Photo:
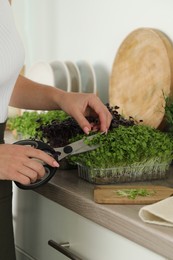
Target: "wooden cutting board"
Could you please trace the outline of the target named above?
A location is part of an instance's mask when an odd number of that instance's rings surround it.
[[[94,200],[96,203],[105,204],[151,204],[166,198],[172,195],[173,193],[173,189],[165,186],[160,186],[148,185],[142,186],[138,185],[134,186],[124,185],[119,186],[115,185],[106,185],[102,186],[95,186],[94,189]],[[151,191],[151,195],[145,197],[139,196],[138,196],[134,199],[129,198],[118,195],[117,191],[127,190],[125,189],[144,189],[148,191],[150,193]]]
[[[111,106],[119,105],[119,113],[123,115],[127,118],[130,116],[134,117],[138,121],[143,119],[143,124],[152,126],[156,128],[160,126],[164,118],[164,107],[165,103],[163,93],[167,96],[172,95],[173,89],[173,47],[171,42],[165,34],[158,30],[149,28],[139,28],[128,35],[119,48],[119,49],[113,63],[110,79],[109,92],[109,102]]]

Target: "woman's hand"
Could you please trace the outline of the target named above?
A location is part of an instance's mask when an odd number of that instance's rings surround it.
[[[44,176],[45,172],[44,168],[42,164],[39,160],[43,161],[44,163],[48,164],[53,167],[57,167],[60,165],[55,161],[56,160],[46,153],[38,149],[32,148],[34,147],[20,145],[4,144],[0,144],[0,179],[3,180],[10,180],[18,182],[24,185],[27,185],[34,182],[38,179],[42,178]]]
[[[112,115],[111,114],[108,110],[107,108],[95,94],[81,93],[75,93],[63,92],[63,96],[61,100],[58,104],[62,110],[63,110],[70,115],[75,119],[86,134],[88,134],[91,130],[91,124],[87,121],[86,116],[94,116],[99,118],[100,123],[98,127],[101,132],[107,132],[108,129],[110,125],[112,119]]]

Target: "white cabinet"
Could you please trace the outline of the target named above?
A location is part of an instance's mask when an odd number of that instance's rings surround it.
[[[68,258],[48,245],[48,241],[51,239],[57,243],[68,242],[70,243],[70,250],[77,256],[84,260],[123,260],[131,258],[132,259],[141,259],[156,260],[163,259],[163,258],[148,250],[98,225],[83,217],[32,191],[24,191],[20,190],[15,187],[14,194],[14,222],[16,242],[16,246],[28,256],[28,259],[47,260],[67,260]]]

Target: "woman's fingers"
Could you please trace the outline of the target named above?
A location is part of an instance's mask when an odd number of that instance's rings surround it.
[[[99,98],[92,94],[91,95],[87,95],[83,96],[84,100],[83,103],[85,104],[82,110],[76,109],[77,110],[73,110],[73,115],[75,119],[76,119],[80,126],[87,135],[91,130],[91,125],[85,117],[86,116],[93,116],[98,117],[99,121],[99,125],[96,125],[95,128],[96,128],[102,132],[107,132],[110,126],[111,120],[112,120],[112,116],[105,105],[103,105]]]
[[[22,164],[20,168],[18,169],[18,173],[19,173],[27,177],[27,178],[29,179],[24,178],[24,181],[26,181],[30,180],[30,183],[34,183],[36,180],[40,179],[44,176],[46,172],[45,171],[44,164],[47,164],[53,167],[58,167],[59,165],[52,156],[49,155],[45,152],[38,149],[36,149],[32,147],[26,147],[25,152],[25,156],[26,157],[22,158],[21,164]]]
[[[29,178],[32,183],[36,181],[37,179],[41,179],[45,174],[45,170],[42,164],[41,166],[41,163],[35,162],[34,161],[34,160],[29,159],[28,163],[26,165],[22,165],[22,167],[17,171],[20,173]]]
[[[26,185],[36,181],[37,179],[41,179],[45,174],[45,171],[44,164],[47,164],[53,167],[58,167],[59,165],[52,156],[49,155],[43,151],[40,150],[29,146],[5,144],[1,144],[3,145],[0,145],[0,151],[1,155],[0,160],[0,179],[8,180],[12,180],[20,183]]]
[[[24,146],[25,149],[26,147],[25,154],[28,158],[32,158],[40,160],[49,165],[53,167],[59,167],[59,165],[57,161],[51,156],[45,152],[39,149],[33,148],[34,147]],[[20,148],[20,145],[19,146]]]
[[[86,120],[86,116],[93,116],[98,118],[99,120],[99,130],[102,132],[106,132],[109,128],[111,123],[112,117],[112,116],[108,109],[95,94],[91,93],[92,94],[80,93],[76,93],[64,92],[62,102],[60,100],[60,107],[75,119],[86,134],[88,134],[91,130],[91,126],[87,119]]]

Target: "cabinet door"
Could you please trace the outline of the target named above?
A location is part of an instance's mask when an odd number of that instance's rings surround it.
[[[32,191],[24,191],[20,190],[15,187],[14,190],[13,216],[14,220],[14,227],[16,250],[18,255],[18,247],[20,250],[19,256],[23,253],[23,255],[28,255],[35,260],[67,260],[68,258],[64,256],[59,252],[58,252],[48,245],[48,240],[52,239],[56,241],[64,242],[64,239],[69,239],[69,224],[67,223],[66,216],[61,210],[57,204],[55,204],[34,192]]]
[[[116,260],[114,259],[122,260],[129,259],[129,254],[131,259],[138,259],[140,254],[140,260],[160,260],[164,258],[132,242],[121,236],[102,227],[79,215],[59,205],[32,191],[23,191],[15,188],[14,205],[14,220],[16,245],[35,259],[40,260],[67,260],[68,258],[48,245],[48,241],[52,240],[58,243],[70,242],[70,250],[77,256],[84,260]]]

